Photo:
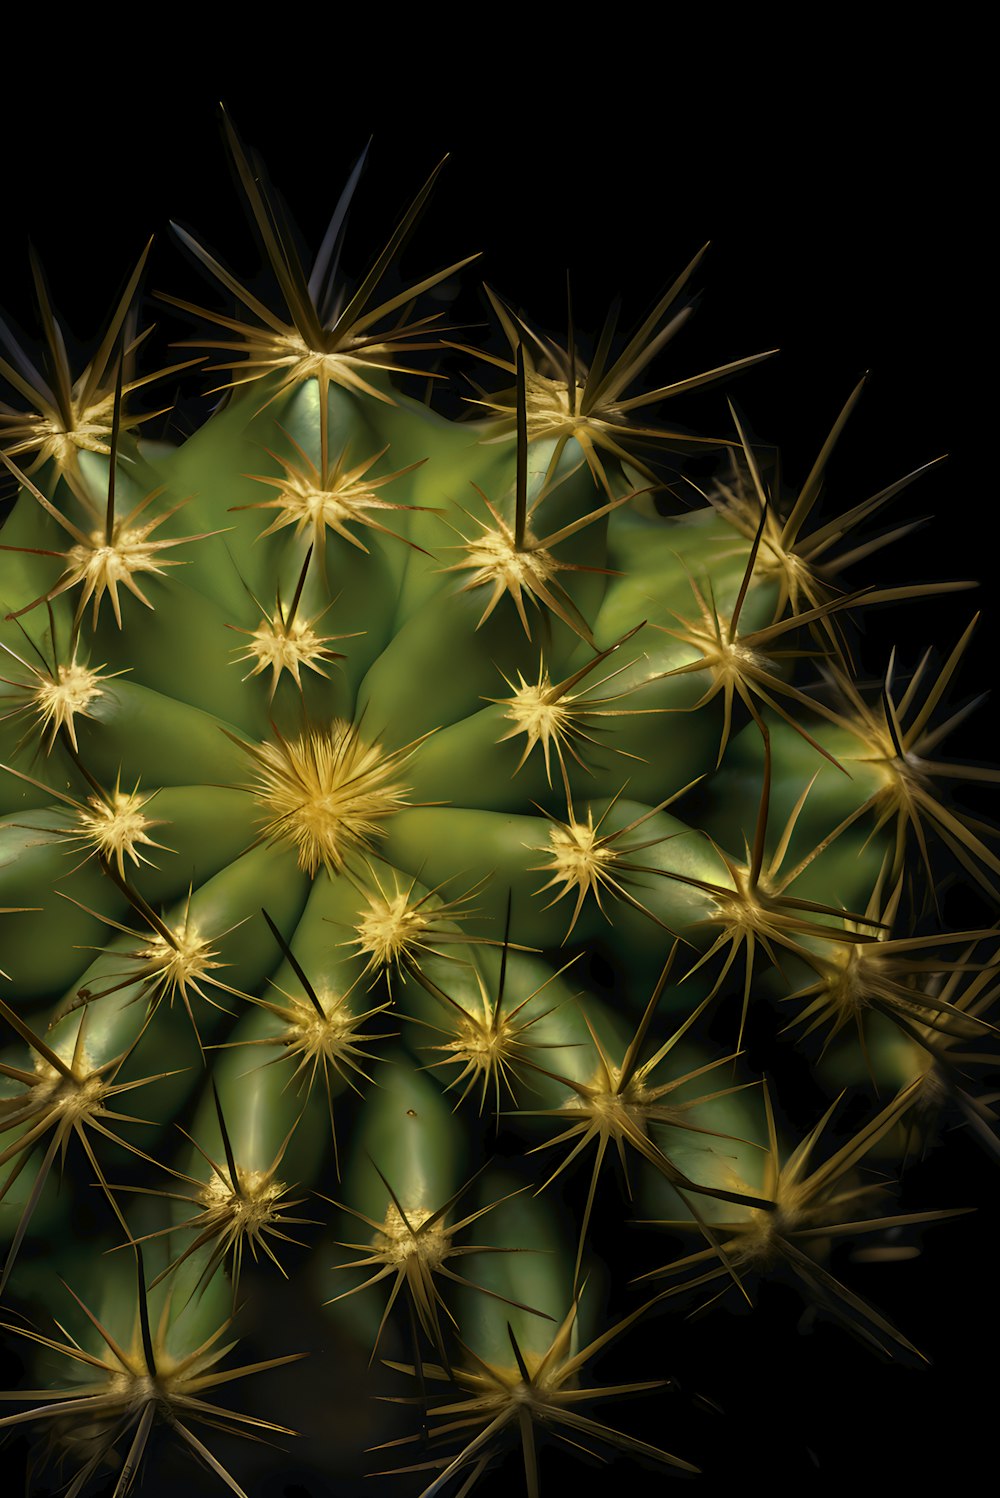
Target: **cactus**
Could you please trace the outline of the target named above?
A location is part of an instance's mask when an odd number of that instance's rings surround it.
[[[858,625],[876,605],[964,590],[965,584],[858,581],[892,503],[921,469],[835,510],[819,500],[828,461],[861,390],[850,392],[805,479],[790,489],[732,402],[698,435],[682,417],[689,392],[737,379],[767,352],[659,373],[663,348],[687,311],[701,256],[687,262],[633,333],[547,334],[492,290],[495,341],[481,349],[435,314],[431,298],[475,258],[397,269],[438,171],[354,275],[353,170],[315,261],[305,263],[260,170],[227,120],[227,142],[274,285],[247,287],[197,235],[179,234],[207,281],[201,299],[163,295],[190,322],[184,358],[152,373],[137,312],[142,255],[89,362],[71,362],[43,274],[32,267],[45,346],[40,356],[5,337],[0,453],[17,489],[0,548],[3,970],[0,1135],[4,1335],[37,1367],[0,1426],[30,1432],[33,1481],[82,1492],[254,1491],[287,1478],[345,1492],[362,1472],[413,1498],[485,1490],[497,1470],[535,1498],[591,1450],[637,1474],[711,1471],[711,1451],[668,1349],[687,1312],[765,1302],[775,1282],[868,1349],[918,1366],[922,1336],[859,1289],[844,1243],[883,1260],[913,1254],[924,1225],[957,1216],[969,1202],[908,1197],[903,1168],[954,1112],[996,1153],[985,1075],[995,1060],[997,852],[989,830],[949,796],[950,778],[998,778],[947,758],[948,707],[972,625],[936,660],[881,660],[874,684],[858,665]],[[157,383],[182,372],[214,389],[213,412],[183,443],[154,436]],[[434,393],[445,350],[472,382],[467,419],[439,414]],[[956,922],[943,897],[950,883],[978,915]],[[279,1441],[281,1452],[255,1458],[239,1435]],[[640,1393],[612,1420],[600,1400]]]

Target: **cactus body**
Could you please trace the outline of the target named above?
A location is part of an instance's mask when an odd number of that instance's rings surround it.
[[[602,1385],[589,1368],[612,1341],[648,1347],[673,1314],[720,1293],[750,1303],[775,1273],[879,1350],[919,1361],[917,1342],[841,1277],[836,1242],[865,1232],[885,1247],[960,1204],[905,1210],[864,1171],[898,1167],[946,1096],[996,1150],[988,1104],[964,1071],[987,1068],[997,941],[988,921],[949,930],[934,901],[939,878],[964,878],[992,901],[1000,867],[990,835],[948,801],[934,725],[965,645],[906,684],[869,691],[854,668],[852,621],[879,590],[848,592],[813,517],[825,460],[788,496],[736,420],[719,436],[710,502],[681,511],[658,482],[665,441],[648,370],[695,269],[690,265],[634,338],[559,345],[492,298],[507,344],[473,421],[446,420],[403,388],[438,335],[380,287],[382,262],[350,289],[301,268],[233,134],[233,153],[281,290],[269,310],[193,242],[194,253],[239,304],[236,318],[207,308],[235,357],[226,401],[180,446],[137,437],[127,293],[81,416],[53,335],[46,380],[0,362],[16,397],[0,426],[19,496],[3,529],[0,881],[6,1049],[0,1069],[5,1305],[43,1306],[83,1213],[79,1249],[117,1248],[109,1308],[86,1321],[94,1348],[28,1334],[75,1365],[77,1383],[4,1423],[45,1425],[75,1487],[157,1488],[147,1453],[164,1423],[210,1479],[252,1493],[252,1476],[195,1430],[202,1392],[223,1379],[214,1342],[249,1286],[248,1325],[260,1354],[243,1371],[301,1379],[268,1298],[291,1273],[299,1309],[358,1388],[417,1397],[411,1425],[372,1413],[331,1421],[320,1392],[300,1416],[316,1483],[355,1477],[370,1446],[406,1494],[467,1493],[516,1447],[530,1498],[541,1492],[539,1444],[559,1435],[669,1471],[705,1464],[678,1429],[653,1445],[592,1413],[584,1391],[664,1394],[668,1362]],[[783,1077],[755,1073],[743,1045],[779,1022],[789,1075],[809,1073],[813,1116],[784,1119]],[[259,1399],[221,1419],[224,1432],[288,1429]],[[635,1216],[671,1226],[639,1229],[634,1263],[606,1245]],[[687,389],[739,371],[752,357],[682,382]],[[846,1076],[854,1110],[847,1126],[832,1099]],[[98,1357],[99,1393],[80,1382]],[[50,436],[24,414],[34,398]]]

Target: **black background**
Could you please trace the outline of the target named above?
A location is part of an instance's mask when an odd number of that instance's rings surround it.
[[[949,39],[928,35],[906,41],[827,33],[752,40],[744,36],[578,38],[581,56],[571,60],[562,43],[504,33],[464,54],[460,38],[439,39],[437,16],[410,42],[372,20],[363,39],[296,22],[240,53],[167,28],[143,57],[115,65],[102,53],[31,73],[29,47],[6,83],[11,150],[2,166],[5,231],[0,236],[0,304],[29,341],[36,336],[26,247],[35,244],[72,344],[88,349],[148,234],[157,236],[145,285],[216,305],[214,294],[168,234],[170,216],[192,230],[239,275],[256,276],[260,260],[223,146],[216,101],[223,98],[247,145],[258,148],[307,246],[317,245],[343,179],[370,134],[374,139],[346,250],[346,269],[357,273],[437,159],[451,155],[403,261],[412,278],[477,249],[452,311],[465,322],[485,321],[479,274],[542,327],[561,328],[566,268],[572,272],[577,328],[595,331],[611,298],[622,293],[624,323],[633,324],[705,239],[713,245],[697,277],[699,310],[653,371],[659,382],[776,345],[782,353],[725,388],[675,402],[669,415],[697,430],[724,429],[729,392],[758,440],[780,443],[789,481],[800,480],[851,387],[867,368],[870,380],[832,466],[826,503],[844,509],[943,451],[950,459],[895,502],[889,518],[935,517],[865,575],[894,580],[979,577],[980,592],[878,612],[866,623],[864,666],[878,672],[893,643],[911,664],[927,644],[946,652],[977,606],[985,610],[955,701],[992,686],[998,631],[992,525],[997,463],[990,396],[977,358],[991,345],[987,171],[975,76]],[[678,1377],[677,1426],[630,1403],[620,1423],[704,1464],[703,1492],[766,1475],[806,1492],[839,1488],[862,1472],[902,1486],[975,1472],[989,1451],[989,1391],[998,1325],[993,1246],[998,1223],[996,1166],[959,1133],[915,1175],[909,1206],[979,1205],[979,1214],[928,1233],[924,1257],[910,1264],[849,1272],[934,1360],[930,1371],[886,1366],[834,1326],[803,1335],[795,1295],[774,1289],[757,1318],[720,1316],[691,1328],[663,1317],[645,1335],[646,1364],[611,1357],[605,1375]],[[988,702],[954,738],[955,757],[997,760]],[[630,1482],[631,1468],[572,1470],[551,1460],[550,1481]],[[158,354],[191,327],[159,308]],[[688,1400],[698,1390],[724,1406],[724,1416],[699,1415]],[[982,907],[953,901],[952,921],[982,920]],[[197,378],[184,387],[188,419],[198,417]]]

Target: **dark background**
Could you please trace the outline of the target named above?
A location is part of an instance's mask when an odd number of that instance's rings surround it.
[[[356,274],[440,156],[452,153],[403,261],[412,278],[480,248],[485,258],[465,272],[452,311],[463,322],[485,321],[479,273],[542,328],[561,329],[566,269],[571,269],[578,329],[596,331],[611,297],[622,293],[624,325],[634,324],[703,241],[714,243],[696,278],[698,313],[653,370],[658,383],[776,345],[781,355],[726,387],[672,403],[669,416],[698,430],[725,430],[725,393],[731,393],[756,438],[781,445],[789,481],[802,480],[825,433],[862,371],[871,376],[830,471],[826,514],[847,507],[944,451],[950,459],[894,502],[887,518],[934,517],[865,574],[880,579],[979,577],[980,592],[870,614],[861,655],[867,670],[879,671],[893,643],[910,664],[928,644],[946,653],[977,606],[985,611],[954,701],[992,687],[998,630],[991,527],[997,475],[992,410],[977,356],[991,344],[984,154],[974,74],[960,75],[953,48],[934,36],[872,47],[870,37],[783,37],[796,66],[732,33],[691,53],[678,35],[659,43],[653,61],[637,38],[611,45],[592,35],[582,64],[523,35],[493,71],[485,48],[466,58],[429,35],[384,57],[372,28],[364,46],[300,29],[259,42],[245,60],[165,29],[157,56],[122,72],[99,60],[7,86],[13,148],[2,165],[5,231],[0,238],[0,304],[27,339],[36,338],[26,246],[35,244],[72,344],[88,350],[148,234],[157,236],[145,285],[218,306],[216,295],[169,237],[167,218],[178,218],[239,275],[255,277],[260,260],[223,146],[216,101],[221,95],[247,145],[259,148],[307,246],[316,247],[344,177],[370,134],[375,137],[344,260]],[[865,1467],[902,1486],[975,1471],[989,1452],[989,1397],[998,1321],[993,1245],[998,1224],[996,1165],[959,1132],[913,1176],[909,1206],[979,1205],[979,1214],[929,1232],[923,1258],[901,1266],[848,1268],[853,1280],[933,1357],[932,1370],[889,1367],[829,1324],[804,1336],[797,1297],[777,1287],[754,1319],[720,1315],[693,1326],[664,1316],[645,1333],[646,1366],[612,1355],[604,1373],[678,1377],[677,1425],[660,1426],[660,1401],[621,1409],[622,1425],[704,1464],[703,1493],[766,1474],[807,1492],[842,1486]],[[954,756],[995,762],[994,714],[988,703],[954,736]],[[627,1481],[626,1469],[571,1471],[551,1461],[551,1481]],[[157,354],[191,327],[158,308]],[[725,1416],[700,1414],[688,1401],[694,1391],[718,1401]],[[187,420],[200,415],[197,377],[181,392]],[[953,921],[983,919],[974,900]]]

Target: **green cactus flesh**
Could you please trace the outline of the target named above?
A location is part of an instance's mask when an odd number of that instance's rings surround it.
[[[703,506],[675,510],[659,481],[655,403],[755,360],[647,392],[642,379],[694,267],[688,267],[631,342],[601,339],[588,369],[581,350],[542,338],[493,297],[509,347],[471,420],[446,420],[403,388],[439,334],[407,306],[440,276],[390,298],[373,273],[332,300],[281,238],[234,136],[232,146],[285,299],[264,307],[186,237],[240,310],[211,316],[228,396],[197,432],[175,449],[141,436],[133,346],[118,355],[141,264],[85,378],[69,369],[46,301],[51,361],[44,378],[0,360],[15,404],[0,408],[0,432],[20,493],[3,530],[0,887],[5,1048],[0,1068],[4,1324],[12,1342],[31,1343],[48,1388],[9,1392],[3,1426],[28,1426],[69,1492],[152,1490],[151,1443],[211,1489],[253,1492],[252,1465],[227,1435],[308,1442],[316,1481],[380,1472],[378,1492],[466,1494],[501,1462],[532,1497],[577,1445],[668,1474],[705,1465],[679,1422],[654,1446],[608,1420],[597,1400],[616,1391],[661,1400],[673,1369],[647,1352],[701,1301],[753,1302],[767,1277],[784,1272],[804,1298],[885,1352],[918,1361],[919,1348],[830,1261],[838,1241],[916,1243],[916,1226],[951,1212],[901,1209],[892,1180],[948,1101],[991,1141],[991,1114],[973,1079],[989,1061],[996,933],[945,927],[933,889],[956,876],[992,899],[1000,867],[987,832],[949,804],[937,725],[966,638],[940,667],[870,691],[857,680],[848,643],[855,612],[907,589],[846,591],[829,548],[902,486],[835,520],[814,517],[823,468],[856,391],[800,493],[780,494],[738,422],[717,440],[718,477]],[[785,1026],[779,1053],[812,1075],[814,1113],[795,1127],[776,1108],[784,1077],[756,1075],[742,1047],[762,1011]],[[283,1324],[287,1273],[327,1356],[303,1405],[301,1349]],[[643,1371],[602,1385],[591,1362],[617,1343],[642,1347]],[[241,1365],[227,1327],[244,1319],[256,1353]],[[638,1246],[605,1263],[609,1221]]]

